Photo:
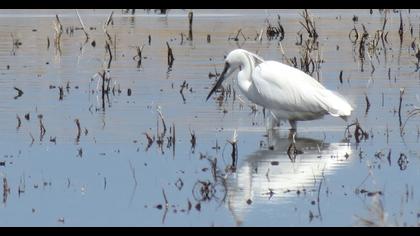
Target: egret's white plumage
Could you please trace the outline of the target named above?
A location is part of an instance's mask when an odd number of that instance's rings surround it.
[[[237,49],[230,52],[225,60],[225,67],[218,81],[209,94],[207,98],[222,84],[223,80],[233,73],[237,68],[241,69],[237,76],[239,89],[249,100],[261,106],[271,110],[276,119],[281,120],[288,120],[294,129],[296,129],[296,121],[317,119],[322,117],[326,114],[346,119],[346,117],[350,116],[353,109],[346,99],[337,93],[327,89],[316,80],[307,74],[300,70],[276,61],[266,61],[257,55],[242,49]]]

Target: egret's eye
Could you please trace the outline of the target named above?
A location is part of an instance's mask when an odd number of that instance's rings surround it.
[[[239,70],[241,70],[241,66],[239,66]]]

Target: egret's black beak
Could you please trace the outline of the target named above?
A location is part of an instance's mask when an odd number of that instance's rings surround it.
[[[223,70],[218,80],[214,86],[211,90],[206,99],[206,101],[210,98],[213,93],[221,86],[226,77],[225,76],[225,75],[228,70],[230,66],[229,63],[226,62]]]

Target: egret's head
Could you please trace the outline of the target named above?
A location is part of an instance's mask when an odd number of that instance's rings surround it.
[[[244,59],[246,56],[247,51],[246,51],[242,49],[235,49],[228,54],[225,60],[225,63],[228,63],[230,68],[230,69],[234,70],[238,68],[244,63]]]
[[[222,85],[223,81],[227,78],[237,69],[243,64],[243,59],[245,55],[243,51],[245,51],[242,49],[237,49],[232,51],[226,56],[224,68],[218,80],[208,95],[206,100],[208,100],[215,91]]]

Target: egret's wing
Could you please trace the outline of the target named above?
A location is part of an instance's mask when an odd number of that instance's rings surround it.
[[[252,76],[255,86],[263,101],[265,101],[265,107],[276,110],[277,109],[296,112],[313,112],[315,113],[326,112],[337,116],[346,115],[351,112],[351,106],[343,99],[337,96],[331,91],[327,90],[324,86],[307,74],[293,67],[274,61],[266,61],[255,68]],[[341,105],[346,111],[342,112]]]
[[[271,109],[279,109],[289,111],[311,111],[318,112],[321,108],[316,99],[314,94],[314,90],[324,89],[324,87],[303,72],[294,68],[275,61],[268,61],[256,67],[253,73],[252,78],[256,88],[262,99],[266,103],[265,106]]]
[[[336,92],[329,90],[325,89],[315,94],[315,95],[319,102],[325,110],[329,112],[332,116],[339,116],[346,120],[346,117],[351,115],[351,113],[353,109],[352,107],[346,99],[341,95]]]

